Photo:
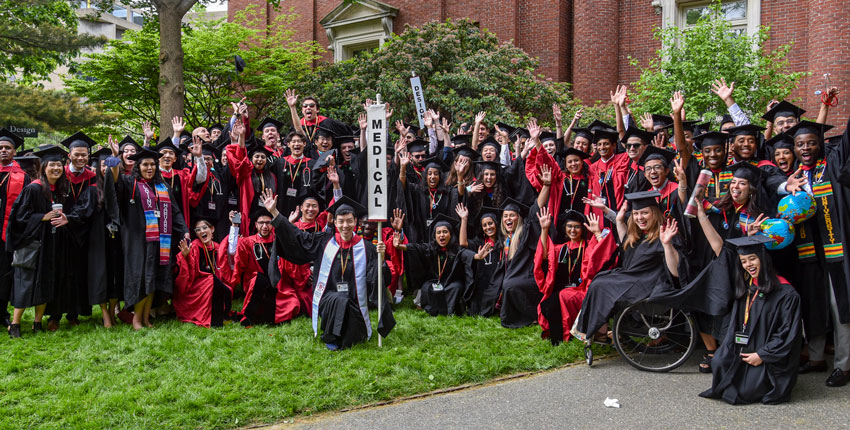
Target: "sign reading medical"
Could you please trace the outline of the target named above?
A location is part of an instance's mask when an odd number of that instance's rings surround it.
[[[416,108],[417,115],[419,123],[419,129],[425,129],[424,120],[424,116],[426,111],[427,111],[424,98],[424,93],[423,88],[421,84],[420,77],[414,75],[411,79],[411,85]]]
[[[387,133],[386,104],[374,104],[368,107],[367,116],[367,122],[368,178],[368,221],[386,221],[388,207],[387,170]]]

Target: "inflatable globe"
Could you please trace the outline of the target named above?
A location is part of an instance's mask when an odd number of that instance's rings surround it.
[[[777,250],[785,248],[791,245],[794,239],[794,225],[789,221],[782,218],[774,218],[770,219],[766,219],[760,226],[760,231],[758,234],[769,238],[773,240],[773,242],[766,243],[765,246],[768,250]]]
[[[817,206],[815,201],[811,194],[800,191],[795,195],[791,194],[781,199],[777,207],[778,215],[794,224],[798,224],[810,218],[816,214]]]

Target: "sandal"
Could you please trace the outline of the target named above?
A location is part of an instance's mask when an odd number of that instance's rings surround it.
[[[699,373],[712,373],[711,364],[712,359],[714,356],[715,350],[711,350],[706,353],[703,357],[702,361],[700,361],[699,366]]]

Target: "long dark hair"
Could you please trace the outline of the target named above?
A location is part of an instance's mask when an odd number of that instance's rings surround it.
[[[163,181],[157,159],[151,158],[143,158],[136,161],[133,166],[132,170],[132,174],[134,178],[140,181],[145,181],[140,172],[140,166],[141,162],[145,159],[152,159],[155,164],[155,172],[153,177],[150,183],[157,184],[162,183]],[[176,165],[172,168],[176,170]]]
[[[763,214],[764,212],[759,203],[759,198],[760,188],[758,184],[748,181],[750,188],[752,192],[743,208],[743,209],[749,216],[757,217]],[[734,211],[734,203],[732,199],[731,192],[727,192],[722,198],[715,203],[716,207],[723,212]]]
[[[65,203],[65,200],[69,193],[70,187],[64,168],[64,162],[63,165],[63,173],[58,179],[52,192],[46,175],[45,171],[50,161],[43,161],[41,165],[38,176],[44,197],[50,202]]]
[[[768,294],[781,284],[770,257],[764,248],[756,253],[760,261],[760,267],[757,282],[758,288],[761,293]],[[741,263],[739,262],[736,264],[737,268],[735,275],[735,296],[739,299],[747,294],[750,283],[751,276],[744,269]]]

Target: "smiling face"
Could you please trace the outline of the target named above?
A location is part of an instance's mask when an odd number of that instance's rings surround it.
[[[572,175],[578,175],[581,173],[583,166],[583,161],[580,156],[574,155],[568,155],[565,160],[565,165],[568,172]]]
[[[727,157],[724,145],[712,145],[703,147],[702,154],[708,168],[715,170],[722,169],[725,165]]]
[[[794,154],[792,150],[785,148],[779,148],[774,151],[774,162],[783,172],[787,173],[791,172],[793,168],[793,164],[795,160]]]
[[[761,262],[757,254],[748,254],[746,255],[739,255],[740,262],[743,268],[753,279],[757,279],[760,271]]]
[[[336,215],[334,219],[334,223],[341,237],[345,241],[349,241],[353,236],[354,232],[356,228],[357,222],[356,218],[354,214],[343,214],[341,215]]]
[[[650,229],[653,225],[658,223],[658,220],[656,220],[653,212],[650,207],[634,210],[632,212],[632,218],[639,229],[644,232]]]
[[[257,230],[259,236],[263,238],[267,238],[271,234],[272,230],[271,222],[272,218],[267,215],[260,215],[255,222],[255,227]]]
[[[319,205],[317,201],[312,198],[308,198],[303,201],[300,208],[301,208],[302,220],[306,222],[311,222],[315,221],[319,213]]]
[[[275,126],[268,126],[262,129],[262,139],[269,148],[275,148],[279,144],[280,138],[279,132]]]
[[[614,142],[606,138],[602,138],[604,139],[599,139],[596,143],[596,150],[601,158],[607,158],[613,155]]]
[[[757,144],[756,136],[749,135],[740,135],[735,137],[733,144],[733,150],[737,159],[740,160],[748,160],[756,156],[755,155]]]
[[[151,158],[146,158],[139,161],[139,170],[142,178],[149,181],[153,179],[156,172],[156,168],[157,166],[155,160]]]
[[[590,148],[590,142],[586,137],[577,136],[573,142],[573,148],[588,153]]]
[[[796,125],[798,122],[797,118],[793,116],[788,117],[784,117],[776,116],[774,119],[773,126],[776,134],[785,132]]]
[[[813,166],[820,156],[822,141],[816,134],[810,133],[800,134],[794,138],[795,150],[797,157],[804,166]]]
[[[313,99],[308,97],[302,103],[302,114],[307,121],[313,121],[317,118],[318,114],[318,106],[317,102]]]
[[[251,160],[253,165],[256,170],[263,170],[267,163],[267,158],[265,153],[260,152],[256,152],[252,155]]]
[[[496,184],[496,180],[497,176],[495,171],[491,169],[485,169],[482,173],[482,178],[481,178],[483,185],[487,188],[492,188]]]
[[[451,234],[449,228],[445,226],[438,226],[435,230],[435,239],[438,246],[442,247],[446,247],[449,243],[451,238]]]
[[[212,242],[213,238],[214,228],[209,222],[204,220],[199,220],[195,225],[194,231],[196,235],[201,242],[206,245]]]
[[[429,188],[434,189],[438,187],[441,176],[441,170],[434,168],[428,168],[426,174],[426,181]]]
[[[135,161],[129,159],[129,156],[136,154],[136,150],[135,146],[131,145],[125,145],[121,153],[122,157],[121,157],[124,164],[128,169],[133,167]]]
[[[195,136],[199,137],[202,141],[206,142],[210,142],[211,140],[211,133],[204,127],[199,127],[195,129],[194,129],[191,136],[195,137]]]
[[[578,222],[574,221],[567,221],[565,225],[565,232],[567,237],[572,241],[577,241],[581,239],[582,233],[582,224]]]
[[[342,155],[343,161],[348,162],[350,162],[350,152],[355,146],[354,142],[345,142],[340,145],[340,151]]]
[[[167,148],[163,148],[158,152],[162,155],[159,159],[159,163],[162,170],[170,170],[176,160],[176,156],[175,152],[171,149]]]
[[[44,168],[45,176],[51,184],[55,184],[58,179],[61,178],[64,173],[64,165],[62,161],[48,161]]]
[[[495,147],[491,145],[487,145],[482,148],[481,152],[482,160],[487,161],[494,161],[497,159],[498,153]]]
[[[296,158],[300,158],[303,154],[304,149],[305,145],[305,141],[301,137],[301,136],[295,135],[291,136],[287,146],[289,147],[292,156]]]
[[[504,210],[502,216],[502,224],[504,229],[510,234],[514,233],[516,231],[518,224],[520,220],[520,216],[516,211]]]
[[[495,238],[497,231],[497,225],[495,221],[490,217],[485,217],[481,219],[481,227],[486,237],[491,238]]]
[[[489,129],[486,124],[482,123],[480,123],[478,129],[478,137],[479,143],[486,139],[489,135]]]
[[[410,159],[415,166],[419,166],[422,161],[426,158],[426,154],[424,150],[420,151],[410,152]]]
[[[88,164],[89,160],[89,152],[88,148],[82,147],[75,147],[70,150],[69,158],[72,164],[77,171],[81,170]]]
[[[542,146],[546,152],[550,155],[554,155],[556,148],[556,144],[554,140],[546,140],[546,141],[542,143]]]
[[[221,135],[221,130],[217,128],[210,130],[210,139],[213,141],[217,140]]]
[[[627,154],[632,161],[636,161],[640,159],[646,147],[646,145],[641,138],[632,136],[628,139],[625,145]]]
[[[644,168],[644,176],[653,188],[659,188],[663,185],[668,176],[669,172],[663,161],[659,160],[650,160],[645,163]]]
[[[318,150],[322,152],[330,150],[332,148],[333,144],[332,138],[329,136],[318,136],[316,139],[316,145]]]
[[[744,204],[748,201],[750,196],[752,192],[751,186],[748,180],[735,177],[733,177],[730,183],[729,190],[732,200],[736,203],[740,205]]]

